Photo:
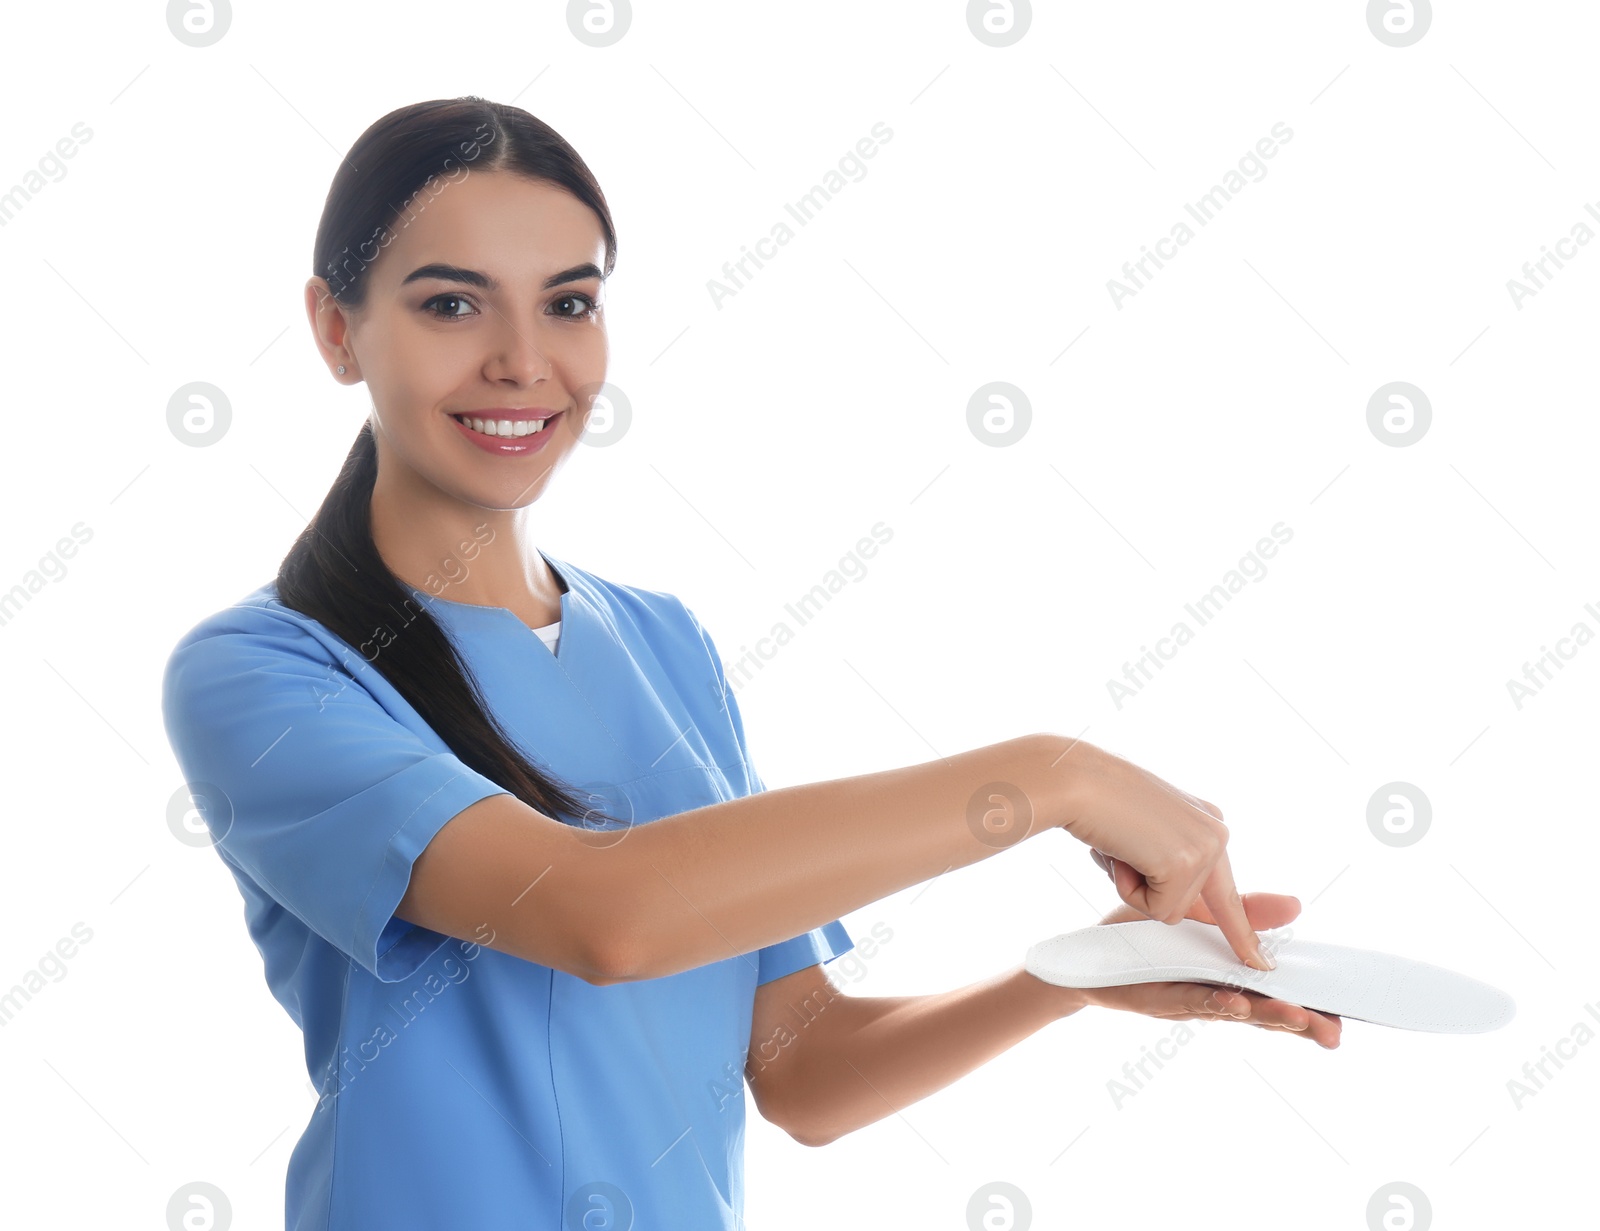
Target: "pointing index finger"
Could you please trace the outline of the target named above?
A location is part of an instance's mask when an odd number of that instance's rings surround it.
[[[1216,923],[1243,964],[1262,971],[1274,969],[1275,965],[1262,949],[1259,938],[1249,921],[1240,895],[1237,890],[1226,851],[1224,849],[1202,889],[1201,896]]]

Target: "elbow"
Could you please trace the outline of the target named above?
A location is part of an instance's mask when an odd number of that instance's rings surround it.
[[[616,951],[597,946],[581,960],[580,968],[569,971],[593,986],[608,986],[631,981],[635,977],[629,964],[619,959]]]
[[[652,977],[640,948],[633,940],[634,934],[614,924],[610,929],[600,930],[583,952],[584,970],[575,973],[594,986],[608,986]]]
[[[604,985],[668,977],[692,968],[695,963],[681,959],[671,946],[672,938],[656,923],[635,909],[620,908],[613,904],[607,917],[590,932],[597,937],[592,956],[598,977],[589,981]]]
[[[765,1120],[779,1128],[799,1145],[815,1148],[831,1144],[840,1134],[823,1132],[815,1125],[809,1122],[796,1111],[774,1108],[771,1104],[771,1097],[763,1091],[756,1091],[757,1109]]]
[[[610,966],[590,964],[585,969],[571,972],[593,986],[609,986],[629,981],[626,976],[616,972]]]
[[[800,1145],[813,1148],[829,1145],[843,1134],[837,1132],[827,1131],[806,1116],[802,1108],[792,1105],[773,1107],[771,1095],[762,1090],[757,1096],[757,1106],[764,1119],[780,1128],[794,1141]]]
[[[837,1125],[829,1127],[807,1119],[797,1111],[781,1122],[782,1126],[792,1140],[803,1146],[814,1148],[820,1148],[831,1144],[851,1130],[847,1128],[840,1129]]]
[[[819,1148],[830,1144],[838,1138],[836,1134],[824,1134],[798,1128],[791,1128],[786,1130],[794,1141],[803,1146],[814,1148]]]

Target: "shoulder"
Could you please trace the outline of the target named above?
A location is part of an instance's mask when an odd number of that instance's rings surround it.
[[[164,665],[162,681],[163,706],[171,717],[195,696],[214,686],[235,686],[247,680],[256,691],[292,686],[307,677],[357,679],[365,683],[370,670],[359,653],[315,619],[280,602],[275,581],[271,580],[192,624],[170,649]]]
[[[619,640],[638,639],[650,646],[664,663],[679,667],[697,681],[708,671],[716,679],[718,692],[723,688],[724,670],[715,643],[691,606],[674,592],[621,583],[555,559],[563,572],[584,588],[584,597],[609,621]]]
[[[173,646],[168,657],[168,669],[194,647],[221,638],[254,638],[306,653],[316,653],[315,646],[332,652],[326,641],[338,641],[319,621],[285,605],[278,599],[275,581],[268,581],[226,606],[209,613],[188,628]]]
[[[658,635],[665,633],[692,636],[697,643],[703,635],[700,623],[693,612],[676,593],[623,583],[557,559],[556,563],[575,585],[583,587],[583,597],[619,626],[625,624],[648,634]]]

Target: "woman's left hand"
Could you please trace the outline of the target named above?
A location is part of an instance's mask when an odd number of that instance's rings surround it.
[[[1191,982],[1157,982],[1108,987],[1078,989],[1087,1004],[1170,1020],[1214,1019],[1245,1022],[1262,1028],[1298,1034],[1329,1050],[1338,1047],[1343,1019],[1251,991]],[[1240,895],[1251,926],[1258,931],[1283,926],[1299,915],[1301,906],[1293,896],[1264,893],[1248,893]],[[1203,901],[1197,898],[1186,917],[1216,925]],[[1137,916],[1131,907],[1121,907],[1101,923],[1121,922]]]

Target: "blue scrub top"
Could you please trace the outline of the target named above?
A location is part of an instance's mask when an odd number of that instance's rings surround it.
[[[665,977],[606,986],[395,918],[414,860],[441,827],[469,804],[506,790],[462,762],[358,650],[280,600],[271,582],[197,624],[174,647],[163,678],[163,709],[168,738],[220,856],[235,878],[271,992],[303,1032],[306,1066],[320,1096],[287,1164],[286,1225],[292,1231],[363,1228],[573,1231],[743,1227],[744,1078],[755,986],[847,953],[855,943],[839,920],[786,941]],[[545,554],[565,586],[557,655],[511,610],[414,593],[456,645],[505,731],[533,757],[605,811],[637,824],[767,789],[751,764],[738,708],[713,642],[691,610],[673,595],[610,582]]]

